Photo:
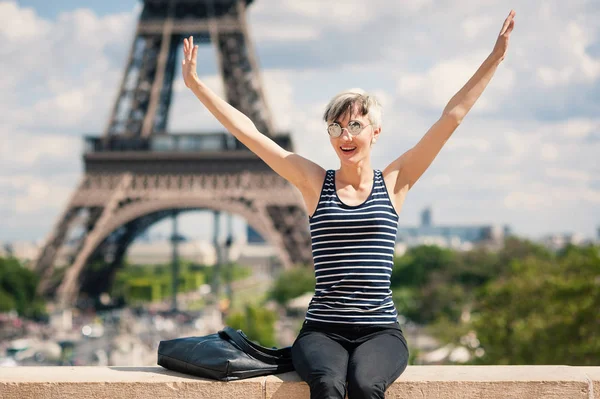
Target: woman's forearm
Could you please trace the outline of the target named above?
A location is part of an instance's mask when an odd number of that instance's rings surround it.
[[[458,119],[459,123],[464,118],[484,91],[495,72],[502,59],[492,52],[485,60],[476,72],[462,88],[454,95],[445,108],[443,112],[446,115],[450,115]]]
[[[248,117],[221,98],[216,94],[201,81],[195,78],[190,88],[195,95],[223,126],[241,141],[245,143],[244,137],[256,131],[255,125]]]

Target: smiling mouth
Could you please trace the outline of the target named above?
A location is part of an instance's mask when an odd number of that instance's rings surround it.
[[[341,150],[345,153],[351,153],[356,150],[356,147],[350,147],[346,148],[344,147],[340,147]]]

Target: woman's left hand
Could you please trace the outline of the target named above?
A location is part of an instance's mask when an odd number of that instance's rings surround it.
[[[515,23],[514,18],[516,14],[514,10],[511,10],[503,25],[497,40],[493,49],[492,54],[499,59],[503,60],[508,47],[509,38],[512,31]]]

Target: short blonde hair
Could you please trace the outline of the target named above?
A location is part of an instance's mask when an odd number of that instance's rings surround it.
[[[367,116],[374,128],[381,128],[382,109],[381,105],[374,96],[367,94],[364,90],[356,88],[344,91],[334,96],[327,106],[324,113],[323,118],[325,122],[335,121],[347,114],[357,114],[363,116]]]

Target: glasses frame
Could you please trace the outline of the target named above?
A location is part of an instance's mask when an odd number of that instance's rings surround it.
[[[350,120],[352,121],[349,121],[347,126],[354,122],[361,126],[359,130],[358,131],[354,133],[347,127],[341,127],[340,123],[334,122],[333,122],[327,126],[327,131],[330,137],[336,138],[341,136],[343,132],[344,129],[348,131],[348,133],[352,136],[357,136],[367,127],[373,125],[370,123],[364,126],[360,121],[354,120]],[[339,127],[339,133],[336,135],[331,133],[331,128],[335,127]]]

